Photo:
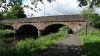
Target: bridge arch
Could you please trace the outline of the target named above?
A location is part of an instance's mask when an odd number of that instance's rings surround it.
[[[39,37],[38,36],[38,30],[35,26],[28,24],[24,25],[23,25],[19,27],[19,28],[16,32],[17,37],[20,37],[25,38],[31,36],[35,38]]]
[[[42,35],[44,35],[52,33],[57,33],[61,27],[65,26],[67,25],[61,24],[52,24],[50,25],[49,25],[46,27],[45,28],[42,32]],[[68,27],[69,30],[68,31],[69,34],[73,34],[73,33],[72,29]]]
[[[3,28],[5,31],[5,29],[14,30],[13,26],[9,25],[2,25],[1,28]]]

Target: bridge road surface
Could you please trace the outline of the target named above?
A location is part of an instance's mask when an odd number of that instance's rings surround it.
[[[34,56],[81,56],[83,53],[83,45],[80,39],[77,35],[71,34],[70,33],[68,37],[57,44],[54,45],[44,50],[38,52],[37,54],[33,55]]]

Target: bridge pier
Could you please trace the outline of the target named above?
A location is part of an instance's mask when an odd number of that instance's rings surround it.
[[[38,37],[42,36],[41,35],[41,33],[39,29],[38,31]]]

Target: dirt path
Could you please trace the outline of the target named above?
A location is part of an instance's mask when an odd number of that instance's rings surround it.
[[[68,35],[70,36],[60,42],[65,45],[69,45],[82,46],[83,45],[80,39],[77,35],[71,34]]]
[[[83,52],[83,44],[81,42],[79,37],[75,35],[71,34],[69,34],[69,37],[68,37],[57,44],[54,45],[49,47],[48,49],[42,50],[36,54],[32,56],[81,56]]]

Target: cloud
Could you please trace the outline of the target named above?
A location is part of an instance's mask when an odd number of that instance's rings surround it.
[[[44,12],[44,8],[41,10],[43,11],[41,11],[34,16],[45,16],[58,15],[64,15],[75,14],[79,14],[81,10],[82,9],[78,7],[78,3],[77,0],[57,0],[56,2],[48,3],[45,4],[45,15],[43,14]],[[43,7],[44,7],[44,6],[43,5]]]

